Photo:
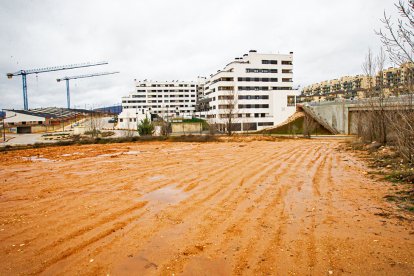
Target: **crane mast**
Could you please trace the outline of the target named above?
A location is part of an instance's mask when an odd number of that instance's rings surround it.
[[[24,110],[28,110],[29,106],[28,105],[27,84],[27,75],[31,74],[35,74],[55,71],[66,70],[78,68],[88,67],[108,64],[108,62],[104,61],[100,61],[102,62],[92,62],[76,64],[67,65],[50,67],[34,69],[24,70],[20,70],[14,73],[7,73],[7,77],[12,80],[13,76],[17,76],[21,75],[22,77],[23,96],[23,100]]]
[[[115,74],[119,73],[119,71],[114,71],[116,72],[104,72],[89,74],[74,76],[66,76],[62,78],[58,78],[57,81],[58,82],[65,80],[66,84],[67,103],[67,107],[69,110],[70,106],[70,89],[69,80],[75,79],[88,78],[97,76],[101,76]]]

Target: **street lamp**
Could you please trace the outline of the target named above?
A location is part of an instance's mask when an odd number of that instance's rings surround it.
[[[2,121],[3,121],[3,142],[5,143],[6,142],[5,131],[5,121],[6,115],[4,115],[4,117]]]

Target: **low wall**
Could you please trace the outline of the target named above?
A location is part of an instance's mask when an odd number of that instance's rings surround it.
[[[202,124],[198,122],[194,123],[173,123],[171,124],[172,128],[172,133],[184,133],[182,134],[191,133],[200,133],[202,130]]]

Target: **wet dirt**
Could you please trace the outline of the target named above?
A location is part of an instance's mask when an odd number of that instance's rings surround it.
[[[414,275],[414,230],[412,216],[397,210],[394,205],[383,200],[391,184],[373,179],[364,163],[352,154],[341,150],[339,141],[307,140],[256,141],[242,139],[237,142],[191,143],[153,142],[149,143],[70,146],[13,151],[0,154],[0,275],[57,274],[108,275],[314,275]]]

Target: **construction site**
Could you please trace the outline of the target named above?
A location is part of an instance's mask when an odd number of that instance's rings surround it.
[[[231,275],[336,275],[355,274],[410,275],[414,268],[414,258],[411,252],[414,247],[412,215],[397,211],[392,203],[383,200],[389,189],[389,184],[370,175],[366,164],[352,153],[342,150],[340,141],[328,140],[280,139],[256,136],[246,137],[221,138],[214,142],[161,142],[53,147],[3,152],[0,156],[0,209],[0,271],[0,275],[57,274],[112,275]]]
[[[328,275],[414,275],[414,0],[321,1],[207,1],[201,5],[192,1],[16,1],[0,2],[0,35],[2,54],[0,61],[0,189],[0,275]]]

